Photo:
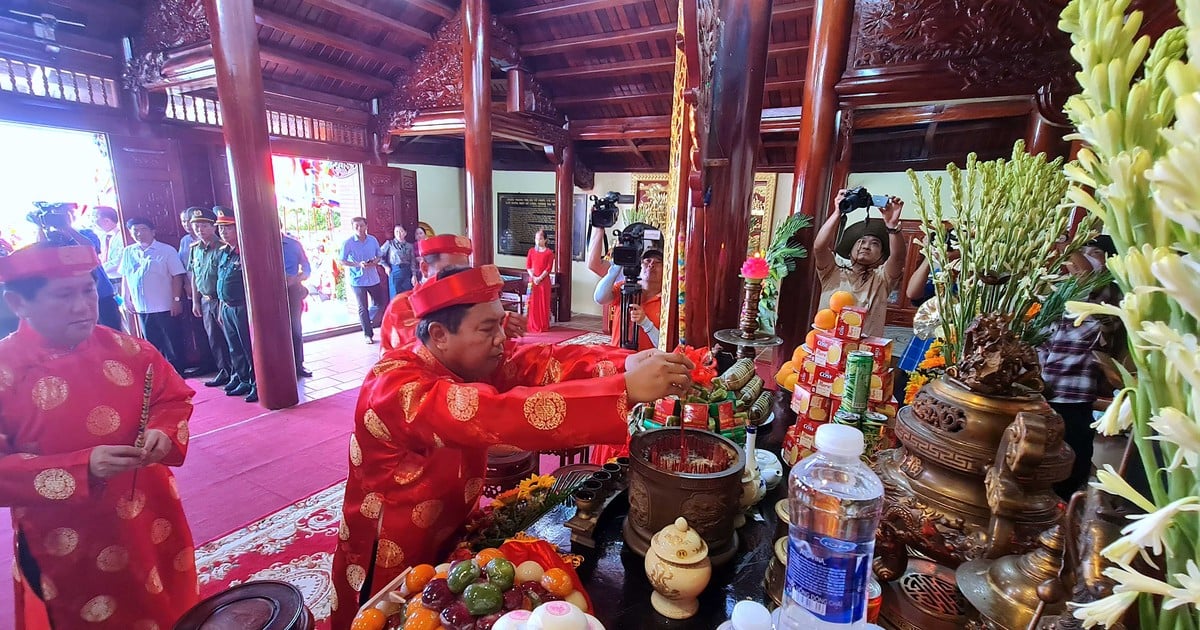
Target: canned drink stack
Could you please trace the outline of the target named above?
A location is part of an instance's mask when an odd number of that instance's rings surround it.
[[[851,410],[861,414],[867,410],[870,392],[871,378],[874,367],[874,355],[868,351],[854,351],[848,355],[845,375],[842,408]]]

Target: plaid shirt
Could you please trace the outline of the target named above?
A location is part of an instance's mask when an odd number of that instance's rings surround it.
[[[1042,375],[1047,387],[1046,397],[1049,402],[1060,403],[1093,403],[1098,397],[1106,396],[1110,393],[1104,385],[1104,377],[1099,365],[1093,355],[1094,350],[1112,354],[1120,338],[1122,327],[1120,320],[1110,316],[1093,316],[1082,321],[1079,326],[1074,326],[1074,319],[1064,316],[1054,325],[1050,339],[1038,349],[1042,367]],[[1090,297],[1088,301],[1100,303],[1114,303],[1120,300],[1115,291],[1104,289]]]

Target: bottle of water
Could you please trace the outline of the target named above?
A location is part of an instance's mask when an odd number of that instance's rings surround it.
[[[875,533],[880,518],[884,489],[879,477],[859,459],[865,448],[863,434],[854,427],[831,423],[819,427],[815,437],[816,453],[798,463],[791,471],[789,481],[791,520],[783,604],[779,626],[780,630],[826,630],[861,629],[866,627],[867,590],[873,556]]]

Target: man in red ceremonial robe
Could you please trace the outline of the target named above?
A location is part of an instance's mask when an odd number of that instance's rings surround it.
[[[692,364],[685,356],[651,350],[636,354],[610,347],[525,345],[506,357],[499,293],[503,283],[497,269],[490,265],[474,269],[450,268],[412,292],[411,303],[419,320],[417,344],[386,353],[365,379],[358,402],[355,431],[350,440],[350,468],[333,571],[335,590],[333,628],[349,628],[372,563],[372,548],[378,532],[378,548],[371,588],[377,591],[412,564],[441,562],[452,550],[479,499],[483,487],[488,446],[505,443],[529,451],[560,449],[599,442],[619,442],[627,433],[627,406],[688,389]]]
[[[469,265],[472,252],[471,239],[458,235],[448,234],[430,237],[417,241],[420,276],[427,279],[435,278],[445,268]],[[415,332],[417,320],[409,303],[410,292],[403,292],[392,299],[385,310],[381,324],[381,354],[394,349],[411,345],[417,340]],[[526,317],[518,313],[511,313],[505,321],[504,326],[507,337],[514,338],[523,336],[526,329]]]
[[[18,331],[0,342],[0,505],[11,507],[17,542],[17,628],[93,628],[117,630],[167,630],[199,599],[192,538],[169,466],[181,465],[186,454],[192,391],[159,352],[142,340],[96,325],[96,288],[90,272],[98,263],[92,248],[37,244],[0,259],[0,276],[6,302],[22,319]]]

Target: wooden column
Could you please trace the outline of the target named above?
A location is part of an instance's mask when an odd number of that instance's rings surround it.
[[[473,242],[475,265],[494,263],[492,160],[490,26],[492,19],[489,0],[465,0],[462,4],[463,34],[463,98],[465,129],[465,176],[468,232]]]
[[[688,307],[685,311],[687,340],[693,345],[707,345],[715,331],[737,327],[743,291],[739,268],[746,258],[750,209],[760,137],[760,126],[772,5],[772,0],[726,0],[720,3],[720,13],[724,23],[713,70],[712,109],[704,159],[706,164],[705,185],[713,192],[707,207],[694,209],[688,242],[686,284]]]
[[[810,38],[811,43],[802,106],[801,128],[799,133],[793,193],[792,213],[803,213],[813,217],[814,227],[802,235],[802,241],[810,250],[815,234],[828,215],[831,197],[829,188],[835,160],[835,138],[837,131],[838,101],[835,86],[846,67],[854,4],[851,0],[816,0]],[[802,343],[810,327],[815,297],[821,294],[811,254],[782,283],[776,331],[785,341],[776,362],[790,357],[794,348]]]
[[[265,110],[253,0],[203,0],[211,31],[217,83],[242,255],[246,272],[245,279],[253,344],[253,359],[261,404],[270,410],[294,406],[299,400],[293,359],[288,308],[282,260],[282,247]]]
[[[575,150],[572,142],[568,141],[558,153],[560,158],[556,163],[556,210],[555,241],[556,264],[559,275],[559,295],[557,321],[566,322],[571,320],[572,259],[573,231]]]

